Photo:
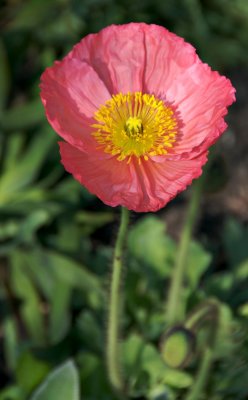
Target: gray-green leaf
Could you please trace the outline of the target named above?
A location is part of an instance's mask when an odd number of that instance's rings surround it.
[[[36,391],[33,395],[30,400],[80,400],[79,378],[77,369],[72,361],[68,361],[58,368],[49,374],[46,379]]]

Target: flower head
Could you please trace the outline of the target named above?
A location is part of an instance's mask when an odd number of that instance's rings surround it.
[[[162,207],[201,174],[202,166],[206,163],[208,149],[226,129],[226,124],[223,118],[227,112],[227,108],[235,99],[235,91],[228,79],[211,70],[209,66],[201,62],[192,46],[176,35],[159,26],[140,23],[133,23],[125,25],[108,27],[98,33],[85,36],[61,62],[57,62],[43,73],[41,80],[41,96],[48,120],[54,129],[66,142],[60,142],[62,165],[83,185],[107,204],[114,206],[121,205],[136,211],[156,211]]]

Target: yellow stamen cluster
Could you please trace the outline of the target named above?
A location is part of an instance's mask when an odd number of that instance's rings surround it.
[[[139,92],[134,93],[120,94],[115,95],[96,111],[94,117],[97,122],[91,126],[97,130],[92,133],[100,146],[105,152],[117,156],[119,162],[127,158],[129,163],[133,155],[139,159],[142,157],[146,160],[153,156],[164,155],[172,148],[177,136],[179,132],[178,120],[173,109],[161,100],[156,98],[152,95]]]

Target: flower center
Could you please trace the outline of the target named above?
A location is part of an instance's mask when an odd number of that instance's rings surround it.
[[[126,159],[129,163],[132,157],[138,158],[140,163],[142,157],[146,160],[153,156],[164,155],[168,153],[173,147],[179,133],[180,122],[173,107],[152,95],[139,92],[134,93],[120,94],[115,95],[97,110],[94,115],[95,123],[91,126],[97,130],[92,133],[98,143],[100,148],[105,152],[116,156],[119,161]]]
[[[138,136],[142,136],[143,130],[142,120],[140,118],[134,117],[129,117],[126,122],[124,128],[127,135],[127,136],[132,137]]]

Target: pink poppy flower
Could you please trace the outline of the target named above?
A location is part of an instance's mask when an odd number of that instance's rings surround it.
[[[207,162],[208,149],[226,129],[226,124],[223,118],[227,112],[227,108],[235,99],[235,91],[230,81],[212,70],[198,58],[193,47],[181,38],[162,27],[140,23],[132,23],[125,25],[108,27],[96,34],[91,34],[82,39],[62,61],[57,61],[43,73],[41,80],[41,96],[48,120],[54,129],[66,142],[60,142],[61,161],[66,170],[91,192],[96,195],[105,203],[111,206],[121,205],[138,212],[155,211],[164,206],[196,178],[201,174],[203,165]]]

